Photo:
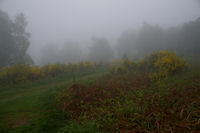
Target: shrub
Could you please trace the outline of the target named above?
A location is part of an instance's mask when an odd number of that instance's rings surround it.
[[[44,74],[51,77],[54,77],[58,75],[66,72],[67,70],[65,66],[66,65],[56,64],[50,64],[52,65],[47,65],[42,67],[41,69]]]
[[[161,52],[157,52],[153,53],[146,57],[140,62],[139,67],[140,67],[146,71],[147,69],[150,72],[152,72],[151,75],[153,78],[156,77],[168,77],[166,76],[177,74],[183,72],[188,68],[188,64],[184,61],[184,59],[179,56],[178,56],[174,53],[170,51],[159,51]]]
[[[105,65],[105,64],[90,62],[82,62],[78,63],[60,64],[50,64],[42,67],[26,65],[27,64],[20,64],[7,67],[2,67],[4,68],[0,69],[0,82],[1,84],[5,84],[12,83],[10,84],[23,83],[38,80],[43,78],[60,76],[61,75],[65,75],[69,74],[75,76],[76,73],[83,71],[92,70]]]
[[[42,75],[40,69],[36,66],[31,66],[23,64],[20,64],[16,65],[8,67],[3,67],[0,72],[0,81],[3,83],[13,83],[11,84],[22,82],[30,82],[28,81],[39,79]]]
[[[112,63],[111,63],[110,67],[110,71],[112,74],[117,73],[124,73],[135,70],[136,66],[136,64],[133,59],[125,58],[124,59],[116,61]]]
[[[163,77],[167,77],[170,75],[178,74],[187,70],[188,66],[188,65],[184,60],[184,59],[174,53],[170,51],[159,51],[161,52],[156,52],[149,55],[142,59],[138,62],[137,63],[132,59],[130,59],[126,58],[119,61],[111,64],[110,67],[110,71],[112,74],[117,73],[126,73],[131,71],[138,72],[150,73],[150,77],[153,79],[158,79]]]

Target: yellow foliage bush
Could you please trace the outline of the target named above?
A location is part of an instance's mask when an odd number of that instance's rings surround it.
[[[128,72],[134,70],[135,70],[136,64],[133,59],[129,58],[125,58],[127,59],[117,60],[113,61],[110,65],[110,72],[113,73],[123,73]]]
[[[68,74],[75,75],[73,74],[82,71],[90,70],[94,68],[96,68],[102,65],[101,63],[87,62],[80,62],[78,63],[60,64],[54,64],[48,65],[41,67],[35,66],[31,66],[24,64],[20,64],[7,67],[4,67],[0,69],[0,83],[6,83],[4,84],[10,83],[12,84],[24,82],[28,82],[44,78],[49,77],[54,77],[65,74],[65,75]]]
[[[174,53],[170,51],[159,51],[161,52],[156,52],[149,55],[142,59],[136,63],[133,59],[129,59],[127,58],[111,64],[110,67],[110,72],[113,73],[121,73],[132,71],[137,71],[150,73],[150,76],[153,78],[167,77],[167,76],[179,73],[184,71],[188,68],[188,64],[184,61],[184,59],[178,56]]]
[[[20,65],[16,65],[8,67],[3,67],[0,72],[0,81],[6,83],[11,83],[26,82],[30,82],[28,81],[39,79],[41,76],[42,75],[40,69],[36,66],[31,67],[31,66],[23,64],[18,64]]]
[[[65,65],[57,64],[50,64],[52,65],[48,65],[41,67],[41,71],[45,74],[43,75],[54,77],[59,74],[65,73],[67,71],[65,67]]]
[[[184,71],[188,68],[188,64],[184,61],[184,59],[179,56],[178,56],[174,53],[170,51],[159,51],[161,52],[156,52],[151,54],[145,58],[140,62],[138,66],[143,68],[147,68],[144,70],[149,70],[151,73],[152,71],[151,76],[152,78],[161,77],[167,77],[167,76],[183,72]]]

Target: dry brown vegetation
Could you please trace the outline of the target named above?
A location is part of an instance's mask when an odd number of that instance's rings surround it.
[[[164,132],[179,133],[198,132],[200,129],[200,75],[196,73],[196,74],[189,75],[185,68],[185,61],[171,52],[159,52],[151,55],[144,59],[143,62],[135,63],[129,60],[125,60],[120,66],[113,68],[115,69],[114,74],[111,70],[111,74],[104,76],[94,83],[89,85],[75,84],[60,93],[57,97],[57,103],[58,107],[69,114],[73,120],[79,123],[85,123],[83,122],[93,121],[97,123],[99,128],[104,132],[131,132]],[[152,78],[152,74],[155,74],[156,78]],[[179,70],[183,71],[178,73]]]
[[[180,83],[167,84],[167,85],[161,87],[161,83],[154,83],[149,79],[147,75],[143,74],[134,75],[133,73],[123,75],[109,75],[102,78],[101,77],[101,81],[97,82],[92,85],[75,84],[65,91],[60,93],[60,95],[56,98],[59,102],[62,109],[70,114],[73,119],[78,122],[91,121],[96,121],[99,125],[100,128],[107,132],[197,132],[200,128],[200,101],[199,97],[200,93],[200,77],[193,77],[193,79],[189,79],[185,80]]]

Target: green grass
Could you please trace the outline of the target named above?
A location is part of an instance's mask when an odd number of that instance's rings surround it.
[[[55,96],[60,90],[65,89],[69,86],[76,82],[80,83],[89,84],[94,81],[99,77],[107,73],[106,69],[101,69],[94,72],[88,72],[80,73],[76,75],[76,80],[74,81],[73,77],[68,75],[69,76],[63,76],[55,78],[46,79],[30,83],[20,84],[16,85],[12,85],[0,86],[0,132],[40,132],[56,132],[58,128],[64,127],[64,121],[68,118],[67,114],[57,111],[54,106],[54,102]]]

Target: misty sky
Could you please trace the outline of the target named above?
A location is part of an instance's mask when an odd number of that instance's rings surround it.
[[[29,49],[29,52],[35,60],[39,57],[37,53],[42,46],[48,43],[52,43],[59,44],[63,43],[67,41],[72,41],[79,42],[83,47],[87,48],[89,41],[93,35],[108,38],[113,44],[117,38],[124,31],[128,29],[133,29],[138,28],[144,23],[142,22],[147,22],[154,25],[158,24],[163,27],[177,26],[185,22],[196,19],[200,16],[200,4],[199,0],[0,0],[0,9],[7,12],[12,19],[17,13],[22,12],[26,15],[27,20],[29,24],[27,29],[31,34],[31,45]]]

